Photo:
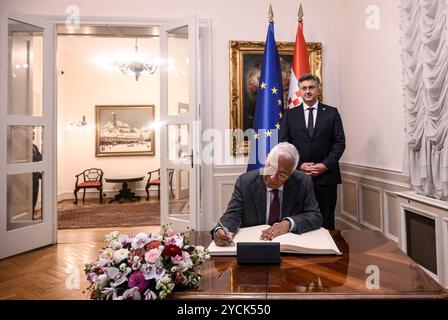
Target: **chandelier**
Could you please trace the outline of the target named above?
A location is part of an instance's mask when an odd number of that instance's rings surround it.
[[[137,81],[142,73],[145,72],[152,74],[156,71],[157,67],[157,61],[154,59],[148,62],[144,62],[144,57],[138,51],[137,37],[135,40],[135,51],[129,63],[122,62],[118,62],[114,61],[113,64],[124,74],[129,74],[130,71],[135,74],[135,80]]]

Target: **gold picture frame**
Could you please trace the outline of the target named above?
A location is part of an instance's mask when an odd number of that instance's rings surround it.
[[[96,141],[96,157],[121,156],[140,156],[155,155],[155,131],[152,125],[154,121],[155,109],[155,105],[95,105]]]
[[[265,42],[241,41],[230,40],[229,45],[230,71],[230,122],[232,133],[231,150],[233,155],[248,155],[249,143],[247,139],[243,138],[241,133],[248,129],[250,129],[255,109],[255,98],[258,87],[258,78],[261,70],[261,66]],[[277,46],[279,54],[283,79],[283,85],[285,100],[287,99],[292,58],[294,51],[295,42],[277,42]],[[309,42],[307,45],[310,62],[311,73],[315,74],[322,80],[322,44],[319,42]],[[319,100],[323,99],[321,89]]]

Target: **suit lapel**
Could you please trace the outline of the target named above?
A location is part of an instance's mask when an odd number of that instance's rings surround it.
[[[305,130],[307,129],[306,122],[305,123],[304,107],[303,103],[296,107],[300,109],[298,111],[299,119],[299,125]]]
[[[294,178],[292,177],[291,177],[285,182],[283,190],[282,213],[282,218],[289,216],[293,205],[293,199],[295,198],[295,194],[297,191],[297,184],[293,182]]]
[[[319,130],[319,128],[321,124],[326,116],[326,108],[322,106],[322,105],[319,101],[318,106],[316,124],[313,133],[313,138],[315,137]]]
[[[254,185],[255,189],[254,199],[255,201],[255,205],[258,223],[261,224],[265,224],[266,222],[266,190],[267,190],[263,180],[263,176],[262,175],[258,175],[257,180],[256,180]]]

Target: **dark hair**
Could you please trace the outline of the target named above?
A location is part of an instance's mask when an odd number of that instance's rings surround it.
[[[321,84],[319,77],[316,76],[310,73],[306,73],[299,78],[298,82],[300,83],[304,81],[310,80],[315,81],[319,86]]]

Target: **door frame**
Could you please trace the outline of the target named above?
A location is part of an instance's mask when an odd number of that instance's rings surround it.
[[[200,225],[198,230],[210,230],[213,225],[214,191],[214,164],[207,164],[203,163],[201,176],[202,182],[200,185],[200,196],[203,200],[203,206],[199,216]],[[202,67],[200,83],[212,83],[212,24],[211,19],[207,19],[198,17],[201,41],[199,48],[202,58]],[[105,17],[83,16],[79,24],[100,25],[137,26],[149,25],[152,26],[159,26],[176,18],[147,19],[139,17]],[[202,131],[213,128],[213,96],[212,85],[206,91],[199,87],[201,106]],[[55,24],[55,48],[58,49],[57,34],[57,26],[66,23],[67,16],[57,15],[39,15],[35,16]],[[54,175],[55,183],[53,211],[54,215],[53,222],[56,224],[54,230],[54,243],[57,243],[57,182],[57,163],[55,158],[55,171]],[[58,154],[57,141],[57,133],[58,129],[57,118],[58,105],[57,96],[57,72],[55,72],[55,109],[54,116],[56,120],[55,124],[54,141],[54,152],[56,159]]]

